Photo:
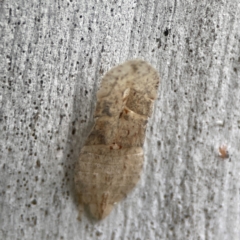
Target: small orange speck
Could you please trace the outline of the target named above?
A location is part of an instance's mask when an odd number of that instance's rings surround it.
[[[227,146],[225,145],[221,145],[219,148],[219,156],[224,159],[229,157],[229,152],[228,154]]]

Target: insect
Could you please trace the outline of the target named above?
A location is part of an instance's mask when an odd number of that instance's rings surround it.
[[[99,91],[97,93],[97,103],[95,113],[95,124],[86,141],[84,146],[81,151],[80,156],[75,169],[75,184],[78,194],[80,204],[88,205],[91,213],[96,219],[102,219],[110,213],[114,205],[125,197],[129,191],[133,190],[139,179],[143,164],[143,146],[147,121],[151,114],[155,98],[156,100],[159,81],[159,77],[157,72],[154,68],[144,61],[140,60],[130,60],[112,69],[103,77]]]
[[[229,156],[228,150],[226,145],[221,145],[219,148],[219,156],[224,159],[228,158]]]

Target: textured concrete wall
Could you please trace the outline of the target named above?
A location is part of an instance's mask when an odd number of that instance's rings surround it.
[[[65,1],[49,0],[43,1],[31,0],[1,0],[0,5],[0,55],[0,239],[73,239],[126,240],[168,239],[173,240],[197,239],[236,240],[240,239],[240,200],[239,196],[240,146],[240,5],[238,0],[223,1],[193,0],[184,1],[174,0],[161,1],[157,0],[123,1],[73,0]],[[149,62],[159,71],[161,82],[153,115],[149,122],[144,146],[145,154],[144,172],[137,187],[125,200],[118,204],[108,218],[100,222],[93,221],[85,211],[81,221],[77,220],[77,207],[73,184],[73,169],[91,124],[96,99],[95,95],[103,74],[113,66],[132,58],[141,58]],[[218,156],[218,149],[223,143],[227,146],[230,157],[225,159]]]

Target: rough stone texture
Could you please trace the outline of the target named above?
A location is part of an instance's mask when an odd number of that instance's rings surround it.
[[[0,4],[0,53],[0,195],[0,239],[118,239],[180,239],[197,239],[236,240],[240,239],[240,218],[239,193],[240,151],[240,5],[238,0],[169,1],[149,0],[129,1],[83,1],[71,0],[67,1],[3,0]],[[96,222],[84,214],[81,222],[77,220],[78,213],[73,184],[73,168],[92,122],[96,99],[95,95],[102,76],[113,66],[132,58],[141,58],[152,64],[160,74],[161,83],[153,115],[148,124],[146,141],[144,145],[145,157],[143,173],[140,182],[132,193],[114,209],[108,217],[100,222]],[[230,158],[225,159],[218,156],[218,147],[224,144],[227,146]]]

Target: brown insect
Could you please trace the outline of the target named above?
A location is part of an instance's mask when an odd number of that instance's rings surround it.
[[[112,69],[103,77],[100,89],[97,94],[97,104],[95,112],[95,124],[82,149],[77,164],[75,174],[75,182],[80,204],[84,204],[89,205],[90,213],[97,219],[102,219],[110,213],[114,204],[118,202],[125,197],[130,190],[132,190],[139,180],[143,164],[143,146],[147,121],[151,114],[154,101],[157,95],[159,80],[158,74],[154,68],[144,61],[140,60],[131,60],[120,65]]]
[[[225,145],[221,145],[219,148],[219,156],[224,159],[225,159],[229,157],[229,152],[228,154],[227,146]]]

